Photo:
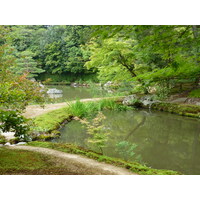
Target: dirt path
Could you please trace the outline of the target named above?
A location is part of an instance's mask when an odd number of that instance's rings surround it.
[[[40,115],[51,111],[54,110],[64,107],[68,105],[67,103],[63,102],[64,103],[47,104],[46,104],[44,108],[43,108],[38,105],[33,105],[27,106],[24,114],[23,115],[28,118],[33,118]],[[98,101],[102,99],[113,99],[113,97],[108,98],[108,97],[106,98],[98,98],[82,99],[79,101],[84,102]],[[72,101],[70,102],[74,102],[76,101]]]
[[[55,161],[65,165],[66,165],[69,171],[69,174],[88,175],[138,175],[136,174],[131,172],[126,169],[99,162],[88,158],[83,157],[79,155],[74,154],[70,154],[51,149],[38,147],[26,146],[11,146],[7,148],[25,150],[37,152],[54,157],[57,160]]]

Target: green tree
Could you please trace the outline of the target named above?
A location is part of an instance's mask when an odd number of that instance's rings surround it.
[[[34,55],[35,54],[28,50],[24,51],[17,53],[16,66],[15,66],[11,69],[17,74],[22,74],[26,73],[27,75],[27,77],[34,77],[41,73],[45,71],[38,66],[37,62],[33,59]]]

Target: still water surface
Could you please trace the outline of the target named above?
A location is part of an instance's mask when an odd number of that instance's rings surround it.
[[[76,87],[57,85],[48,85],[47,88],[55,88],[59,90],[61,90],[64,92],[61,94],[49,94],[49,97],[55,102],[61,102],[73,100],[80,99],[84,99],[96,97],[100,97],[105,96],[107,92],[106,91],[99,88],[98,87],[98,92],[97,89],[88,87]]]
[[[164,112],[150,112],[147,110],[131,111],[122,111],[118,112],[114,111],[108,111],[104,112],[107,118],[104,122],[105,127],[110,133],[107,145],[103,150],[105,155],[131,161],[137,161],[153,168],[162,169],[169,169],[179,171],[185,174],[200,174],[200,120],[191,118],[184,117]],[[86,130],[80,122],[76,121],[72,121],[61,129],[61,137],[54,142],[72,143],[87,148],[93,148],[93,150],[100,151],[89,144],[86,139],[90,136],[86,132]]]

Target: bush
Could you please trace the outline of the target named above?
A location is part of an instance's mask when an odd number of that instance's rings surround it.
[[[28,141],[29,139],[28,135],[27,135],[29,130],[28,119],[27,119],[19,114],[18,112],[14,111],[7,111],[1,110],[0,113],[0,123],[1,121],[0,129],[4,132],[14,131],[15,132],[15,136],[20,138],[23,141]]]

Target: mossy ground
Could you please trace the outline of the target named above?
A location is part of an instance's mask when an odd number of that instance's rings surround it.
[[[32,142],[28,143],[28,145],[40,147],[49,148],[64,152],[75,154],[79,154],[96,160],[100,162],[103,162],[128,169],[133,172],[138,174],[145,175],[176,175],[181,174],[181,173],[170,170],[153,169],[149,167],[142,165],[136,162],[127,162],[123,160],[109,157],[97,153],[90,150],[85,149],[72,144],[61,144],[48,142],[44,142],[34,141],[36,142]]]
[[[200,88],[193,90],[189,93],[189,97],[200,98]]]
[[[71,173],[67,168],[67,167],[61,164],[54,161],[53,157],[48,156],[35,152],[27,151],[23,150],[9,149],[1,146],[0,151],[0,174],[3,175],[51,175],[49,174],[56,175],[62,175],[67,174],[65,175],[70,175]]]
[[[155,103],[150,107],[153,109],[157,110],[164,111],[177,114],[184,116],[199,118],[200,118],[200,106],[194,105],[185,104],[171,103],[162,102],[160,103]]]

